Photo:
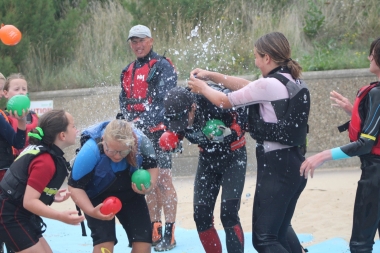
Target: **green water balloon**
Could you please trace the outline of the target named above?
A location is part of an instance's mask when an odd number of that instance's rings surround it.
[[[22,110],[26,111],[29,110],[30,106],[30,100],[28,96],[24,95],[15,95],[8,100],[7,105],[7,110],[12,112],[16,111],[19,116],[21,116],[23,112],[22,111]]]
[[[136,187],[140,190],[142,190],[141,185],[142,184],[144,185],[145,189],[148,189],[150,186],[150,182],[151,178],[150,174],[147,170],[141,169],[137,169],[132,175],[132,179],[131,177],[132,182],[136,184]]]
[[[203,127],[202,132],[208,137],[212,136],[211,135],[215,136],[219,136],[223,134],[223,131],[217,126],[225,126],[225,124],[220,120],[216,119],[212,119],[212,120],[207,121],[205,126]]]

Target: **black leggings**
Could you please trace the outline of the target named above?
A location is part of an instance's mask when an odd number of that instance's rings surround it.
[[[240,202],[245,180],[247,159],[246,148],[244,147],[229,154],[218,155],[214,155],[207,153],[200,152],[198,167],[194,184],[194,218],[198,232],[203,232],[213,227],[213,215],[217,197],[222,186],[220,217],[226,234],[226,243],[228,252],[244,252],[244,244],[239,243],[238,235],[233,232],[233,227],[237,225],[241,228],[238,212],[240,208]]]
[[[361,167],[362,173],[357,188],[354,208],[352,233],[350,243],[350,251],[353,253],[371,253],[373,248],[375,234],[377,229],[379,228],[380,214],[380,158],[371,157],[367,159],[361,158]]]
[[[300,176],[299,168],[304,159],[299,149],[295,147],[272,151],[265,153],[262,145],[258,145],[256,149],[257,165],[257,181],[253,207],[252,230],[252,241],[256,250],[261,253],[296,253],[301,252],[301,246],[299,241],[295,235],[293,230],[290,226],[298,198],[305,187],[307,180]]]

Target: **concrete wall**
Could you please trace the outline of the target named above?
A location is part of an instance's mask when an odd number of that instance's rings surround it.
[[[348,142],[347,132],[343,133],[339,133],[336,127],[350,119],[342,110],[336,108],[332,108],[329,96],[330,91],[334,90],[349,98],[352,102],[357,91],[360,87],[373,81],[377,78],[366,69],[353,69],[347,70],[309,72],[303,73],[303,78],[308,85],[311,93],[311,113],[309,122],[310,130],[308,137],[308,156],[325,149],[342,145]],[[118,97],[120,87],[103,87],[99,88],[64,90],[31,93],[30,97],[32,101],[41,100],[53,100],[55,109],[65,109],[74,116],[78,129],[82,130],[86,127],[101,121],[113,119],[119,110]],[[181,176],[194,175],[197,164],[198,149],[196,145],[192,145],[185,141],[183,154],[177,154],[173,155],[173,170],[174,176]],[[248,166],[247,171],[251,172],[256,170],[255,153],[255,142],[246,133],[248,152]],[[352,158],[338,161],[331,161],[325,164],[322,168],[333,167],[344,167],[359,166],[359,162],[358,158]],[[74,151],[79,144],[65,150],[68,161],[74,157]],[[178,85],[182,86],[186,85],[184,81],[180,81]],[[252,80],[253,76],[242,76]]]

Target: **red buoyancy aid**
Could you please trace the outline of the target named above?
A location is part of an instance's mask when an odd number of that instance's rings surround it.
[[[148,64],[144,64],[141,68],[134,68],[134,63],[130,64],[127,70],[124,74],[122,83],[124,91],[125,91],[127,104],[126,109],[129,111],[136,111],[141,112],[145,111],[145,103],[152,104],[152,97],[148,97],[149,85],[147,81],[148,75],[151,68],[157,61],[157,59],[151,59]]]
[[[349,132],[349,137],[350,141],[357,141],[360,137],[360,136],[362,129],[362,120],[360,117],[359,110],[359,106],[362,101],[366,96],[371,89],[378,85],[378,82],[374,82],[369,85],[362,87],[358,92],[355,100],[353,106],[351,119],[348,130]],[[380,142],[377,141],[375,145],[372,148],[371,153],[376,155],[380,155]]]
[[[32,111],[29,111],[29,115],[27,115],[27,120],[28,118],[29,123],[26,124],[26,138],[25,145],[23,149],[15,149],[16,154],[15,154],[16,156],[20,154],[24,148],[28,146],[29,144],[29,137],[27,134],[32,130],[38,126],[38,117],[36,113]],[[17,131],[18,123],[17,119],[14,118],[9,116],[8,118],[10,123],[15,131],[15,132]]]
[[[233,120],[231,125],[230,128],[231,129],[236,131],[238,138],[239,139],[231,143],[231,150],[233,151],[238,149],[242,147],[246,144],[246,140],[244,136],[245,132],[245,130],[241,128],[242,127],[238,124],[237,123],[237,118],[238,116],[236,112],[234,113],[232,113]]]

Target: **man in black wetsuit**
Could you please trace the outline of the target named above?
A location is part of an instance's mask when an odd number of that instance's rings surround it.
[[[196,96],[186,89],[181,87],[176,87],[168,92],[164,100],[165,111],[165,117],[169,120],[168,129],[178,134],[182,140],[185,136],[192,144],[198,144],[199,150],[199,161],[194,183],[194,218],[199,236],[206,253],[221,253],[222,249],[220,240],[213,224],[213,213],[217,197],[222,186],[220,216],[226,235],[227,252],[232,253],[239,253],[244,252],[244,237],[238,213],[240,206],[241,196],[244,186],[247,161],[244,132],[247,119],[245,108],[227,110],[223,110],[213,105],[202,96]],[[223,134],[219,136],[206,135],[202,130],[209,120],[220,120],[224,125],[217,126]]]

